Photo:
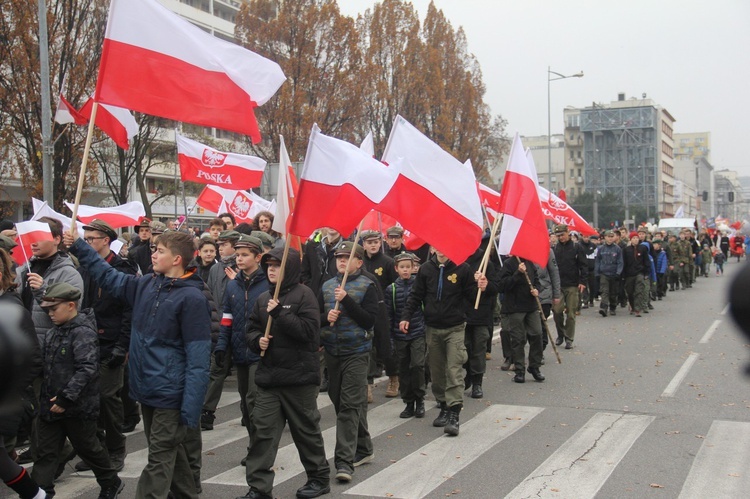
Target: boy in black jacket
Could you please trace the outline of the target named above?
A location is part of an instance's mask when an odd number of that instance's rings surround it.
[[[307,483],[297,491],[297,497],[312,498],[330,492],[329,479],[330,468],[326,459],[323,440],[319,425],[320,417],[316,401],[320,381],[318,348],[320,341],[319,305],[313,291],[300,283],[300,258],[297,250],[289,249],[282,283],[278,282],[284,248],[275,248],[261,258],[261,264],[270,284],[270,289],[259,296],[254,305],[247,334],[247,343],[251,351],[259,354],[263,352],[255,377],[257,388],[253,421],[257,431],[249,451],[246,471],[251,497],[272,497],[274,474],[273,468],[282,431],[287,421],[307,474]],[[264,337],[269,316],[272,320],[268,338]],[[281,286],[277,301],[272,299],[276,286]]]
[[[402,332],[399,327],[400,318],[416,279],[412,272],[418,261],[418,257],[411,253],[405,252],[395,256],[395,269],[399,278],[387,287],[385,294],[391,332],[399,365],[400,381],[399,391],[402,399],[407,406],[400,415],[401,419],[413,417],[423,418],[425,414],[424,398],[425,394],[425,363],[426,351],[424,318],[421,310],[417,310],[412,318],[409,329],[407,333]]]
[[[423,308],[428,344],[430,370],[432,378],[432,391],[441,408],[440,414],[433,422],[433,426],[444,427],[444,432],[452,436],[459,435],[459,415],[463,405],[464,374],[462,368],[468,357],[464,343],[464,332],[466,320],[466,312],[473,302],[477,287],[475,280],[483,276],[473,276],[470,268],[467,263],[457,264],[448,259],[443,253],[435,248],[435,253],[418,271],[415,282],[401,317],[400,330],[405,334],[409,333],[410,322],[417,311]]]

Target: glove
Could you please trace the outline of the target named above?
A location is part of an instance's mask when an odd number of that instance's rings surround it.
[[[107,363],[107,367],[111,368],[115,368],[120,367],[124,363],[126,356],[127,352],[123,348],[119,346],[115,346]]]
[[[215,351],[214,354],[215,364],[216,362],[217,367],[222,368],[224,367],[225,353],[224,351]]]

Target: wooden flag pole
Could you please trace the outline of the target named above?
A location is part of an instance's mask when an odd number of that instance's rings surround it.
[[[492,247],[494,240],[496,236],[497,230],[503,218],[502,212],[495,220],[492,226],[490,234],[490,238],[484,255],[479,268],[479,272],[484,275],[486,272]],[[475,310],[478,309],[482,291],[478,288],[474,308]]]
[[[551,344],[557,360],[558,364],[561,364],[561,358],[555,342],[547,325],[547,319],[544,315],[543,309],[540,301],[538,296],[535,297],[538,306],[538,310],[542,320],[542,324]],[[533,285],[527,273],[523,273],[530,287],[530,291],[534,289]],[[516,256],[517,262],[521,263],[520,257]]]
[[[98,106],[98,102],[94,101],[92,108],[87,135],[82,161],[81,168],[79,174],[78,182],[74,205],[72,211],[72,220],[70,232],[73,236],[77,235],[77,215],[82,193],[88,159],[90,151]]]
[[[341,288],[345,290],[345,285],[347,281],[349,273],[349,268],[354,256],[357,236],[359,237],[365,219],[363,218],[358,227],[355,238],[354,245],[350,253],[346,268],[342,279]],[[333,311],[339,309],[340,302],[336,300]],[[330,326],[333,327],[334,323],[330,323]]]
[[[290,246],[290,238],[286,238],[279,273],[274,292],[273,300],[277,302],[285,272],[285,268]],[[265,338],[269,338],[273,318],[269,313],[264,336]],[[265,350],[261,350],[260,356],[264,358]]]

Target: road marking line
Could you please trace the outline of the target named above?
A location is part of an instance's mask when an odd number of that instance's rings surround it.
[[[728,303],[720,313],[720,315],[726,315],[729,309],[730,305]]]
[[[750,473],[748,473],[748,462],[750,462],[750,423],[746,422],[717,421],[713,422],[694,460],[679,497],[683,499],[713,497],[746,497],[750,488]]]
[[[368,411],[368,429],[372,439],[410,420],[398,417],[403,408],[403,402],[399,400],[393,400]],[[274,466],[275,475],[274,486],[292,478],[300,473],[304,472],[296,447],[293,442],[279,449]],[[246,467],[239,466],[203,481],[205,483],[229,485],[246,486]],[[336,425],[322,432],[327,459],[331,459],[334,455],[336,440]]]
[[[516,432],[542,411],[542,407],[492,405],[461,426],[460,435],[456,438],[446,436],[436,429],[442,435],[423,447],[348,490],[343,494],[376,497],[420,498],[430,494],[437,487],[466,467],[499,442]]]
[[[704,344],[708,342],[713,334],[721,323],[723,321],[719,320],[715,320],[706,332],[699,342],[699,343]]]
[[[505,498],[548,497],[554,498],[567,497],[586,498],[595,496],[599,490],[635,442],[655,418],[651,416],[627,414],[597,413],[579,430],[510,493]]]
[[[680,384],[685,378],[695,362],[698,358],[699,354],[693,351],[689,356],[661,395],[663,397],[673,397]]]

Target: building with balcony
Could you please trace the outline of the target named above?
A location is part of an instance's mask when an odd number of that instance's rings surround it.
[[[711,141],[711,136],[710,132],[695,132],[691,133],[674,133],[674,155],[675,159],[704,159],[710,163]]]

